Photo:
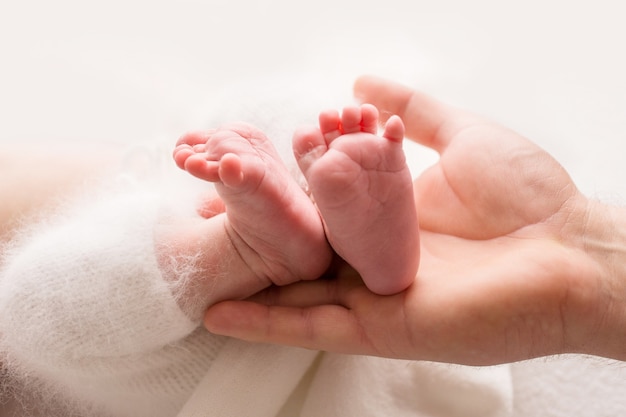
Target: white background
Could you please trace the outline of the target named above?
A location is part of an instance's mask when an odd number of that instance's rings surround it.
[[[580,1],[423,0],[374,2],[326,0],[305,3],[285,0],[246,1],[242,0],[178,1],[113,0],[98,2],[67,0],[0,1],[0,138],[4,140],[65,139],[129,141],[159,135],[177,135],[189,127],[189,117],[208,102],[217,88],[234,81],[279,73],[311,73],[320,82],[343,88],[348,95],[354,78],[365,72],[391,77],[427,91],[454,104],[467,107],[513,127],[549,150],[562,162],[585,193],[615,200],[626,194],[623,159],[626,124],[626,67],[624,14],[618,0]]]
[[[306,75],[322,89],[338,89],[349,98],[352,82],[358,74],[369,73],[390,77],[426,91],[456,105],[472,109],[514,128],[547,149],[565,166],[584,193],[619,204],[626,195],[626,52],[625,14],[620,1],[480,0],[390,0],[377,2],[329,0],[303,2],[284,0],[245,1],[241,0],[179,1],[112,0],[99,2],[68,0],[0,0],[0,146],[7,141],[108,141],[129,142],[176,136],[198,123],[200,113],[218,90],[232,83],[275,75]],[[570,415],[584,400],[572,390],[569,402],[543,415]],[[570,384],[580,390],[598,370],[586,362],[585,375],[569,375]],[[415,146],[408,148],[416,170],[434,156]],[[607,395],[606,402],[617,401],[626,386],[603,386],[601,374],[596,382]],[[551,361],[536,368],[539,374],[558,370],[560,361]],[[611,378],[621,374],[621,367],[613,364]]]

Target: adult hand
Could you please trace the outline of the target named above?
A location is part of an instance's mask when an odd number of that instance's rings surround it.
[[[623,288],[615,250],[606,250],[619,240],[606,234],[616,220],[613,210],[588,200],[577,189],[564,169],[545,151],[514,132],[466,112],[448,106],[408,87],[377,78],[364,76],[355,83],[355,94],[360,100],[374,104],[386,115],[398,114],[405,121],[408,137],[439,152],[440,160],[415,180],[415,195],[420,217],[422,262],[413,286],[394,296],[379,296],[369,292],[353,271],[345,266],[337,279],[304,282],[265,291],[252,300],[222,302],[208,310],[204,322],[210,331],[251,341],[277,343],[338,352],[480,365],[500,363],[565,352],[582,352],[626,359]]]

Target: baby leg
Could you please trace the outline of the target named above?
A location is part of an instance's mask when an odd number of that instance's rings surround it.
[[[331,254],[317,210],[306,194],[292,177],[268,138],[256,128],[240,122],[205,134],[192,134],[182,138],[174,152],[174,159],[179,166],[198,178],[215,183],[216,188],[226,208],[225,228],[237,252],[252,273],[262,280],[281,285],[304,279],[315,279],[329,266]]]
[[[323,218],[327,238],[334,250],[360,273],[365,283],[372,291],[383,295],[396,293],[407,288],[415,278],[419,261],[419,242],[418,223],[413,194],[412,180],[402,148],[404,125],[397,115],[389,119],[381,136],[377,136],[378,110],[370,105],[345,108],[341,115],[333,110],[320,114],[320,128],[298,131],[294,137],[294,150],[300,167],[306,178],[315,202]]]

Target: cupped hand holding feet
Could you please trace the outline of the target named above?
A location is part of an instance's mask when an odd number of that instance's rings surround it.
[[[355,271],[346,266],[335,280],[301,282],[284,287],[273,287],[247,301],[226,301],[209,309],[204,322],[210,331],[251,341],[269,342],[337,352],[482,365],[508,362],[559,353],[579,352],[626,360],[626,233],[626,215],[623,210],[602,205],[583,196],[562,166],[538,146],[510,130],[472,114],[451,107],[403,85],[373,77],[361,77],[354,86],[358,99],[376,105],[384,116],[397,114],[405,121],[407,137],[438,152],[441,159],[414,181],[414,194],[420,217],[421,263],[415,282],[399,295],[381,296],[368,289]],[[322,128],[323,136],[335,136],[330,129]],[[317,156],[310,168],[324,159]]]

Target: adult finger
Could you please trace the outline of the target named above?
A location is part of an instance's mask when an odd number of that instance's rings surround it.
[[[226,301],[215,305],[207,311],[204,322],[205,326],[210,332],[252,342],[263,343],[272,343],[299,347],[316,350],[331,351],[340,353],[363,354],[375,355],[376,351],[363,335],[356,317],[350,309],[336,305],[325,305],[301,308],[297,307],[269,306],[247,301]]]
[[[448,133],[444,128],[454,121],[461,121],[458,117],[458,111],[444,104],[425,94],[401,84],[378,77],[366,75],[358,78],[354,85],[354,95],[360,102],[374,104],[381,111],[381,119],[384,121],[395,114],[401,117],[406,125],[406,136],[423,145],[427,146],[441,153],[454,135]]]

